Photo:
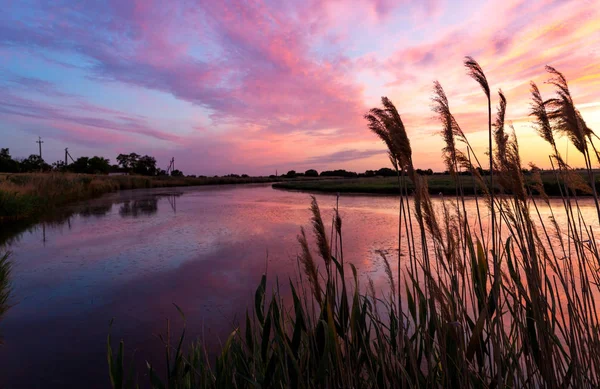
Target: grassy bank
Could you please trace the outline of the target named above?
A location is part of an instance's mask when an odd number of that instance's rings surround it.
[[[306,180],[274,183],[273,188],[280,189],[312,192],[333,193],[373,194],[392,195],[399,195],[398,177],[364,177],[362,178],[342,178],[314,181]],[[439,175],[423,176],[427,181],[429,193],[436,195],[440,193],[451,196],[456,194],[456,182],[458,181],[465,195],[483,194],[482,190],[472,176],[458,176],[454,178],[449,174]],[[558,179],[554,173],[548,172],[540,174],[545,193],[551,196],[561,196],[561,188],[564,184],[562,179]],[[529,174],[525,174],[524,179],[526,187],[531,190],[533,194],[540,194],[537,185],[537,178]],[[406,186],[409,192],[414,192],[415,186],[409,178],[400,179],[402,186]],[[505,189],[496,182],[495,193],[507,193]],[[577,190],[578,195],[590,195],[591,191]],[[584,173],[572,173],[578,175],[580,181],[585,180]],[[596,178],[596,187],[600,191],[600,181]],[[489,177],[481,177],[484,181],[489,182]]]
[[[50,211],[54,208],[74,202],[97,197],[103,194],[120,190],[130,189],[211,185],[235,184],[271,182],[275,180],[267,177],[220,177],[194,178],[180,177],[112,176],[61,173],[31,173],[29,174],[0,174],[0,222],[34,217]]]

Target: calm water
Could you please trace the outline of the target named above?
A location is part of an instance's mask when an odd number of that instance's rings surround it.
[[[59,222],[38,225],[19,235],[8,245],[13,254],[13,306],[0,327],[5,344],[0,350],[0,387],[13,388],[86,387],[108,387],[105,345],[110,318],[114,318],[112,333],[115,339],[124,338],[128,352],[136,350],[138,366],[146,359],[156,363],[162,360],[163,348],[155,335],[166,331],[166,321],[171,318],[173,331],[177,336],[182,321],[172,303],[179,305],[186,314],[189,340],[203,336],[213,347],[226,337],[249,305],[261,275],[266,269],[272,281],[277,275],[284,285],[288,275],[294,275],[298,250],[296,238],[300,226],[308,227],[310,198],[308,194],[273,190],[269,185],[127,191],[80,204],[72,209],[74,213]],[[378,285],[385,285],[384,276],[376,250],[386,250],[393,255],[396,249],[398,204],[394,197],[342,196],[340,200],[345,246],[345,260],[354,263],[363,277],[370,275]],[[317,195],[326,222],[331,220],[331,212],[336,200],[335,196]],[[583,211],[595,217],[592,202],[583,205]],[[140,367],[140,382],[147,382]],[[469,201],[468,206],[474,209],[474,201]]]

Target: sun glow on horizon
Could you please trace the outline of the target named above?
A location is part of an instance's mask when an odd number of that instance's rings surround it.
[[[535,81],[546,99],[554,95],[543,66],[551,65],[566,75],[575,102],[591,130],[600,131],[600,8],[596,1],[521,0],[473,2],[470,6],[450,0],[411,1],[371,0],[324,2],[315,0],[286,2],[256,1],[215,2],[200,0],[189,2],[130,1],[103,2],[63,0],[43,5],[34,0],[7,3],[0,19],[0,123],[1,147],[9,147],[13,156],[22,157],[35,153],[37,136],[44,137],[45,156],[49,163],[61,158],[66,146],[75,156],[102,155],[113,160],[118,153],[154,154],[162,167],[174,155],[185,174],[272,174],[273,170],[342,169],[361,171],[389,166],[384,147],[368,130],[363,115],[386,95],[395,103],[407,127],[417,167],[442,170],[440,126],[431,109],[432,81],[439,80],[448,95],[451,109],[478,153],[483,156],[487,142],[487,103],[478,85],[466,75],[462,62],[465,55],[473,56],[483,67],[493,92],[493,109],[497,104],[497,91],[501,88],[508,98],[507,121],[515,125],[523,162],[549,168],[549,147],[535,134],[529,114],[529,81]],[[583,160],[561,139],[561,150],[569,151],[570,165],[579,166]]]

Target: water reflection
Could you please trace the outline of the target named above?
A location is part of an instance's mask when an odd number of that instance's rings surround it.
[[[11,222],[10,225],[0,225],[0,249],[18,243],[23,235],[28,233],[33,234],[40,230],[41,230],[45,233],[46,226],[50,228],[58,227],[59,229],[62,225],[66,224],[70,225],[70,222],[73,212],[67,211],[62,211],[59,213],[53,213],[37,219],[35,220],[20,220]]]
[[[203,335],[217,345],[227,338],[234,322],[243,315],[246,307],[252,304],[252,297],[261,274],[267,270],[271,281],[277,277],[284,288],[288,276],[295,277],[296,257],[299,251],[296,236],[301,226],[309,227],[309,194],[275,191],[268,186],[257,186],[144,190],[117,193],[71,207],[60,214],[49,216],[40,224],[14,227],[12,238],[6,238],[5,229],[0,230],[13,253],[13,285],[14,305],[1,325],[6,343],[0,351],[0,387],[20,388],[39,387],[109,387],[106,369],[105,342],[109,319],[115,318],[113,333],[115,339],[125,338],[128,351],[136,349],[142,372],[144,360],[159,362],[165,349],[154,335],[163,332],[167,317],[175,320],[171,329],[177,333],[178,314],[172,304],[177,303],[186,313],[189,340]],[[383,250],[393,257],[397,251],[398,203],[395,197],[343,196],[340,201],[345,247],[345,261],[355,264],[361,277],[371,276],[376,285],[388,285],[377,250]],[[335,196],[317,195],[324,220],[332,220]],[[594,206],[581,203],[584,216],[595,215]],[[466,201],[470,210],[475,208],[473,201]],[[551,216],[547,210],[541,209],[544,218]]]
[[[125,201],[121,206],[119,210],[120,216],[125,217],[138,217],[143,215],[148,216],[152,215],[156,213],[158,209],[158,199],[154,198],[149,198],[151,199],[146,199],[129,201]]]
[[[177,199],[178,195],[168,195],[166,197],[174,213],[178,212],[177,211]]]
[[[183,194],[179,192],[168,192],[146,193],[140,195],[132,191],[119,195],[112,195],[102,199],[86,202],[54,211],[36,219],[15,221],[4,225],[0,224],[0,248],[10,246],[18,242],[22,235],[28,233],[32,234],[39,230],[41,231],[41,242],[47,242],[46,229],[64,230],[65,225],[70,231],[72,219],[79,217],[84,219],[91,218],[102,218],[112,213],[114,206],[119,206],[119,216],[124,217],[130,217],[134,218],[153,215],[157,213],[160,200],[164,198],[172,211],[176,213],[176,199]]]
[[[104,204],[96,204],[84,206],[80,209],[77,213],[83,217],[93,217],[91,216],[100,217],[104,216],[108,213],[111,212],[113,205],[112,203],[108,203]]]

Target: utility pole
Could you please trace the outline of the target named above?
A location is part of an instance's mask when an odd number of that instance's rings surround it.
[[[173,171],[174,169],[175,171],[174,158],[173,156],[172,159],[171,158],[170,163],[168,167],[166,173],[167,171],[167,175]]]
[[[41,160],[42,158],[42,143],[44,143],[41,139],[41,137],[38,137],[38,141],[35,142],[39,144],[39,156]]]
[[[68,165],[68,158],[70,158],[70,160],[74,163],[75,161],[71,155],[68,151],[68,148],[65,148],[65,165]]]

